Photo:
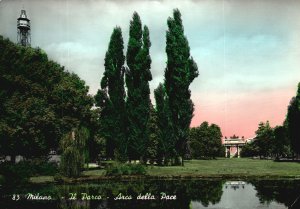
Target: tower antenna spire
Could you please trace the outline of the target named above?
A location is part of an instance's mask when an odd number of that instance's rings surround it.
[[[20,16],[17,20],[17,24],[18,38],[18,44],[22,45],[23,46],[30,46],[31,44],[30,27],[30,21],[27,16],[26,11],[24,8],[24,4],[23,6],[23,10],[22,8]]]

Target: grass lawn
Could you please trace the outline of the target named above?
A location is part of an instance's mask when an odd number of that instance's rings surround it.
[[[83,175],[86,176],[104,176],[105,174],[105,170],[103,169],[99,170],[88,170],[83,172]]]
[[[300,178],[300,163],[294,162],[275,162],[271,160],[265,160],[242,158],[234,158],[230,159],[226,158],[219,158],[216,160],[193,160],[185,161],[185,166],[155,167],[157,166],[149,167],[147,170],[149,175],[154,176],[202,176],[206,177],[221,176],[227,176],[256,177],[254,176],[262,177],[266,176],[283,177],[295,177]]]
[[[226,158],[219,158],[216,160],[187,160],[184,167],[180,166],[168,166],[164,167],[156,166],[147,166],[147,177],[160,178],[186,177],[189,178],[212,178],[216,177],[221,178],[296,178],[300,179],[300,163],[296,162],[275,162],[271,160],[265,160],[242,158],[234,158],[230,159]],[[90,170],[84,171],[81,180],[89,179],[92,180],[105,178],[105,169],[98,169],[96,170]],[[40,176],[38,177],[32,177],[30,182],[36,183],[51,182],[55,180],[50,176]]]
[[[53,183],[54,181],[54,177],[52,176],[38,176],[36,177],[32,177],[30,178],[30,182],[35,183]]]

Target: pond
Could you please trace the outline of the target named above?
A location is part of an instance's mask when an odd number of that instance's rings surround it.
[[[74,208],[89,209],[156,209],[160,208],[181,209],[200,209],[204,208],[215,209],[240,209],[269,208],[273,209],[292,208],[300,208],[300,181],[296,180],[274,180],[236,181],[214,180],[137,180],[133,181],[105,181],[94,183],[88,183],[73,185],[60,184],[42,185],[25,185],[17,187],[1,187],[0,209],[7,209],[15,208],[26,209],[54,209],[63,208],[70,209]]]

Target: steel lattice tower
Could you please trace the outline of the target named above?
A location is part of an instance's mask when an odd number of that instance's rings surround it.
[[[30,46],[31,42],[30,31],[30,21],[27,17],[26,12],[25,10],[21,10],[21,14],[19,18],[17,20],[18,38],[18,44],[22,45],[23,46]]]

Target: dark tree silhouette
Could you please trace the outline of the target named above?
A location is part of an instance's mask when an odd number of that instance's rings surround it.
[[[100,107],[101,111],[100,112],[101,133],[106,140],[106,153],[108,157],[112,158],[116,153],[117,160],[125,160],[127,155],[127,141],[126,136],[127,128],[126,124],[127,124],[125,104],[124,74],[125,72],[124,66],[125,58],[123,51],[124,48],[121,28],[117,27],[113,31],[105,57],[105,69],[103,77],[101,81],[101,90],[98,91],[95,97],[96,101],[96,105]]]
[[[145,156],[149,137],[146,130],[150,114],[150,107],[151,103],[150,98],[150,93],[149,82],[153,79],[150,71],[151,61],[149,50],[151,45],[147,25],[142,30],[142,24],[139,15],[135,12],[130,23],[129,35],[129,39],[126,59],[128,67],[125,74],[127,91],[126,107],[128,120],[128,154],[129,158],[135,160],[140,159],[142,160]]]
[[[193,116],[194,106],[192,100],[190,99],[191,93],[189,89],[189,86],[194,79],[198,76],[198,69],[196,64],[190,54],[190,48],[187,39],[184,35],[184,30],[180,13],[178,9],[175,9],[173,13],[173,17],[169,17],[167,22],[168,26],[166,37],[167,66],[165,72],[165,86],[167,103],[169,107],[172,124],[172,128],[174,133],[174,141],[176,153],[175,154],[175,158],[181,157],[181,163],[183,166],[183,161],[186,150],[186,146],[190,124]]]

